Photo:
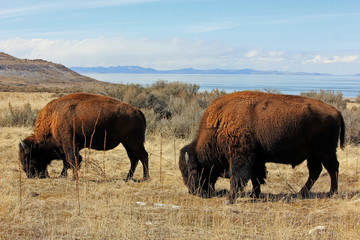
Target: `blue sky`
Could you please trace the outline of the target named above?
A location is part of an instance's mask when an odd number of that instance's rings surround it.
[[[356,0],[319,0],[315,1],[275,0],[234,1],[228,0],[73,0],[52,1],[38,0],[16,0],[6,1],[0,0],[0,50],[19,58],[35,59],[40,58],[69,66],[100,66],[135,65],[163,70],[193,67],[200,69],[236,69],[251,68],[259,70],[267,70],[317,72],[337,74],[351,74],[360,73],[360,1]]]

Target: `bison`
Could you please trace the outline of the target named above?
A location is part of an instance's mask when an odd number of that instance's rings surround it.
[[[299,96],[273,94],[260,92],[244,91],[225,95],[213,101],[204,113],[200,123],[197,135],[192,142],[181,149],[179,160],[179,167],[185,184],[188,188],[190,193],[203,197],[213,196],[217,179],[222,176],[230,178],[230,191],[228,197],[231,204],[235,202],[239,191],[243,190],[249,179],[253,186],[252,194],[255,198],[260,196],[260,185],[265,183],[266,173],[265,162],[289,164],[295,167],[306,159],[309,172],[309,178],[298,194],[301,198],[308,196],[309,191],[322,172],[322,164],[329,173],[331,180],[330,194],[336,193],[338,189],[338,173],[339,163],[335,152],[340,138],[340,148],[344,148],[345,125],[341,113],[331,106],[320,101]]]
[[[76,93],[61,97],[48,103],[40,112],[35,125],[34,133],[20,142],[19,147],[19,155],[22,166],[28,177],[38,177],[43,178],[48,177],[47,167],[53,159],[62,159],[64,168],[61,173],[61,177],[67,177],[67,169],[71,167],[75,172],[75,168],[80,166],[82,158],[79,154],[79,151],[84,148],[90,148],[98,150],[107,150],[112,149],[122,143],[126,150],[131,162],[131,166],[126,179],[131,179],[137,166],[139,158],[143,166],[143,176],[144,180],[149,179],[148,154],[144,147],[146,123],[145,117],[140,110],[129,105],[118,101],[110,97],[92,94],[80,93]]]

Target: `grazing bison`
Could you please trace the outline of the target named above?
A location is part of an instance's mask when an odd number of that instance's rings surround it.
[[[64,167],[61,173],[62,178],[67,176],[67,169],[71,167],[75,171],[75,167],[80,165],[82,159],[78,152],[83,148],[90,148],[98,150],[107,150],[112,149],[122,143],[126,150],[131,162],[131,166],[126,179],[131,179],[140,159],[143,166],[143,179],[149,179],[148,154],[144,147],[146,121],[142,112],[138,109],[109,97],[91,94],[81,93],[77,93],[61,97],[48,103],[40,112],[34,128],[34,133],[20,142],[19,147],[19,155],[23,169],[26,173],[28,177],[38,177],[43,178],[48,177],[47,167],[53,159],[62,159]]]
[[[289,164],[295,167],[307,159],[307,164],[309,171],[309,178],[298,194],[305,198],[321,173],[323,165],[330,174],[331,182],[330,195],[338,191],[338,163],[336,153],[339,137],[341,149],[344,147],[345,126],[342,115],[335,108],[320,101],[298,96],[280,95],[258,92],[245,91],[228,94],[213,101],[208,108],[201,119],[198,133],[194,141],[181,149],[179,165],[185,184],[188,188],[190,193],[204,197],[212,196],[218,176],[230,177],[230,192],[228,196],[231,204],[236,200],[238,191],[242,191],[249,179],[253,182],[253,195],[258,198],[260,194],[260,184],[265,183],[266,173],[265,162]]]

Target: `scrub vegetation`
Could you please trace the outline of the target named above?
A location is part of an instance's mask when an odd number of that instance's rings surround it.
[[[232,205],[228,205],[225,196],[203,199],[189,194],[183,182],[178,166],[178,155],[181,148],[192,140],[196,133],[198,122],[206,108],[212,100],[225,93],[217,90],[210,92],[199,92],[199,86],[160,81],[149,87],[137,85],[119,85],[100,92],[93,89],[88,91],[113,96],[138,107],[146,114],[148,128],[145,146],[149,154],[150,182],[124,181],[131,164],[122,145],[107,152],[84,149],[81,153],[88,163],[89,171],[85,174],[84,167],[80,170],[78,184],[71,178],[58,178],[62,169],[62,161],[54,161],[49,167],[50,179],[27,179],[23,170],[19,171],[18,148],[19,140],[29,135],[33,129],[33,125],[39,111],[51,100],[59,97],[62,93],[49,93],[0,92],[0,153],[0,170],[2,174],[0,181],[0,239],[188,239],[192,238],[211,239],[360,239],[360,149],[358,145],[360,141],[360,109],[357,103],[349,103],[339,93],[329,92],[307,93],[301,94],[331,103],[335,98],[335,106],[343,113],[346,124],[347,145],[344,150],[338,150],[338,159],[340,163],[339,182],[339,194],[329,198],[326,194],[330,187],[330,179],[325,169],[312,189],[310,199],[298,199],[295,194],[301,187],[308,177],[306,162],[295,168],[286,165],[274,164],[267,164],[268,173],[267,184],[262,187],[262,197],[258,200],[250,198],[251,184],[245,189],[245,193]],[[215,184],[219,193],[226,193],[229,188],[229,179],[222,179]],[[142,168],[140,164],[134,175],[135,179],[142,179]]]

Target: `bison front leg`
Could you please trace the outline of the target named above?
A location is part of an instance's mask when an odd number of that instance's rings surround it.
[[[235,203],[237,198],[238,198],[238,193],[243,191],[243,190],[246,185],[247,181],[243,179],[236,176],[232,176],[231,178],[230,176],[230,192],[228,198],[230,204],[234,204]]]
[[[68,160],[63,160],[63,167],[62,171],[60,175],[60,178],[66,178],[68,176],[67,171],[71,166],[70,165],[67,161]]]
[[[251,180],[253,187],[251,194],[251,197],[256,198],[260,198],[261,190],[260,180],[257,178],[252,178]]]
[[[235,203],[239,192],[242,192],[248,181],[250,177],[250,169],[251,169],[248,163],[242,164],[237,164],[235,163],[232,168],[232,171],[230,171],[230,192],[228,197],[229,201],[230,205],[231,204]]]
[[[47,169],[43,170],[42,170],[38,172],[37,171],[37,176],[40,178],[49,178],[49,174],[47,170]]]
[[[68,150],[63,152],[65,152],[66,160],[67,164],[63,166],[63,170],[61,174],[62,176],[63,172],[65,172],[67,176],[67,169],[65,170],[66,167],[69,166],[72,168],[73,172],[73,179],[76,179],[78,176],[78,172],[80,168],[80,164],[82,160],[82,158],[79,154],[79,148],[76,147],[76,149],[74,152],[73,148],[66,149]]]

